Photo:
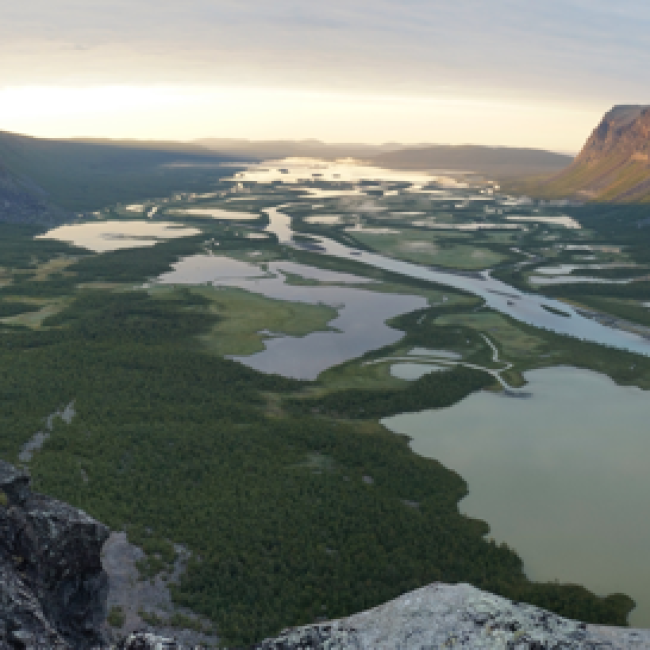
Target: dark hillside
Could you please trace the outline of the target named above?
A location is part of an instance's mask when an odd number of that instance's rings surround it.
[[[392,143],[379,145],[373,145],[354,143],[342,143],[338,144],[326,143],[314,139],[300,140],[255,141],[242,139],[215,138],[200,140],[196,143],[207,148],[221,152],[228,155],[247,156],[262,159],[275,159],[289,157],[313,157],[327,159],[333,159],[349,157],[358,158],[366,158],[375,156],[381,153],[402,149],[404,145]]]
[[[27,180],[21,180],[14,176],[0,163],[0,221],[11,223],[30,223],[55,224],[65,219],[66,215],[64,211],[49,204],[46,193],[40,188]]]
[[[573,161],[570,156],[542,150],[501,147],[492,147],[469,145],[456,146],[446,145],[434,145],[409,148],[381,154],[371,159],[373,163],[382,167],[396,169],[429,170],[448,170],[473,172],[499,179],[503,178],[520,177],[555,173],[569,165]]]
[[[242,158],[227,156],[197,146],[167,143],[127,142],[40,139],[0,131],[0,164],[22,185],[40,188],[42,198],[66,210],[93,211],[116,202],[131,202],[179,191],[199,191],[209,188],[218,177],[232,174],[232,168],[219,166],[226,161],[242,162]]]

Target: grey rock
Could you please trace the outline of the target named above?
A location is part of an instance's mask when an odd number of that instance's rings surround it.
[[[384,605],[344,619],[284,631],[278,637],[266,640],[255,646],[253,650],[428,650],[454,648],[465,648],[475,650],[589,650],[650,649],[650,632],[590,626],[563,618],[536,607],[511,601],[479,590],[466,584],[452,586],[437,583],[409,593]]]
[[[28,474],[3,461],[0,461],[0,488],[8,498],[10,503],[20,505],[24,503],[28,497],[30,493],[29,485],[30,481]]]
[[[117,645],[115,650],[198,650],[204,647],[197,645],[184,645],[179,643],[176,639],[147,632],[136,632],[129,635],[125,638]]]
[[[105,625],[105,636],[111,639],[120,639],[135,632],[149,633],[149,639],[157,635],[161,638],[172,637],[184,647],[216,647],[219,639],[215,636],[194,630],[179,630],[169,626],[169,619],[173,614],[178,613],[192,620],[206,630],[212,627],[211,622],[201,618],[188,609],[179,607],[173,603],[170,591],[170,586],[178,583],[185,573],[191,554],[188,549],[181,545],[175,545],[176,557],[171,572],[148,579],[141,577],[137,568],[137,562],[147,557],[143,550],[129,542],[125,532],[112,532],[102,551],[102,564],[108,576],[109,586],[107,605],[109,610],[114,607],[120,608],[124,616],[124,624],[118,628]],[[142,611],[152,614],[159,623],[154,626],[141,618]]]
[[[104,639],[99,631],[106,614],[107,577],[100,563],[100,550],[108,536],[108,529],[81,511],[53,499],[31,492],[28,475],[0,460],[0,487],[8,498],[5,505],[0,506],[0,648],[46,648],[83,650],[102,646]]]

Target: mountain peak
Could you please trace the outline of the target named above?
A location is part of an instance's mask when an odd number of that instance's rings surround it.
[[[592,200],[623,202],[646,202],[650,200],[650,105],[617,105],[607,112],[594,130],[574,162],[565,170],[548,181],[543,189],[556,196],[572,196]]]

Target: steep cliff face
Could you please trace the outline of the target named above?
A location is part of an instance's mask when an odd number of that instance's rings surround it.
[[[100,558],[101,548],[109,534],[108,529],[82,512],[56,500],[31,492],[28,475],[0,460],[0,649],[32,648],[61,650],[95,648],[104,643],[99,631],[106,614],[107,577],[102,568]]]
[[[584,199],[629,202],[650,200],[650,106],[617,106],[607,113],[592,134],[579,155],[568,168],[548,181],[542,189],[555,195],[572,196]]]

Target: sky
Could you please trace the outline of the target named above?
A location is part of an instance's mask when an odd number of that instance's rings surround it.
[[[103,137],[175,140],[220,137],[272,140],[314,138],[332,142],[481,144],[536,147],[576,153],[605,111],[615,104],[650,103],[650,4],[641,0],[435,0],[152,0],[0,0],[0,129],[47,137]]]

